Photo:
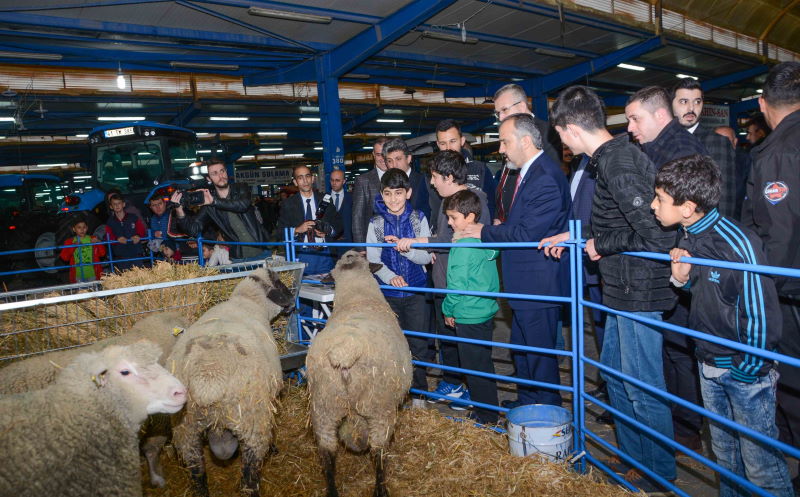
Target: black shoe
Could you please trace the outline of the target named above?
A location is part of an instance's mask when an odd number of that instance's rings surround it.
[[[605,410],[600,414],[595,416],[596,422],[607,425],[614,425],[614,420],[612,415],[609,411]]]
[[[509,409],[512,409],[520,406],[523,405],[519,400],[512,400],[509,399],[501,401],[501,407]]]

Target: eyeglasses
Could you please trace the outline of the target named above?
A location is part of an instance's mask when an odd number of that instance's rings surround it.
[[[502,108],[498,111],[496,111],[492,114],[494,115],[496,119],[500,119],[500,115],[505,113],[511,108],[523,102],[525,100],[521,100]]]

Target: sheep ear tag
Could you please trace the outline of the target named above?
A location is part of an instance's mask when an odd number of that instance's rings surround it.
[[[172,332],[173,336],[177,336],[185,331],[185,328],[178,327],[174,327],[172,330]]]

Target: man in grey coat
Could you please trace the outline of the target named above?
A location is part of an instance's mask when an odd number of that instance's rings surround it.
[[[373,208],[375,196],[380,193],[381,187],[380,180],[387,167],[382,153],[384,144],[390,139],[384,136],[380,136],[373,145],[373,154],[375,166],[372,170],[357,177],[352,194],[352,240],[356,243],[365,243],[368,224],[373,214]]]

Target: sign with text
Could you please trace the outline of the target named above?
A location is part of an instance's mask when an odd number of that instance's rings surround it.
[[[724,105],[719,105],[705,104],[702,112],[700,121],[705,126],[711,127],[724,126],[730,126],[730,110],[728,106]]]
[[[277,184],[282,185],[291,183],[292,177],[292,169],[258,169],[254,170],[235,170],[235,178],[237,182],[244,182],[251,185],[256,185]]]

